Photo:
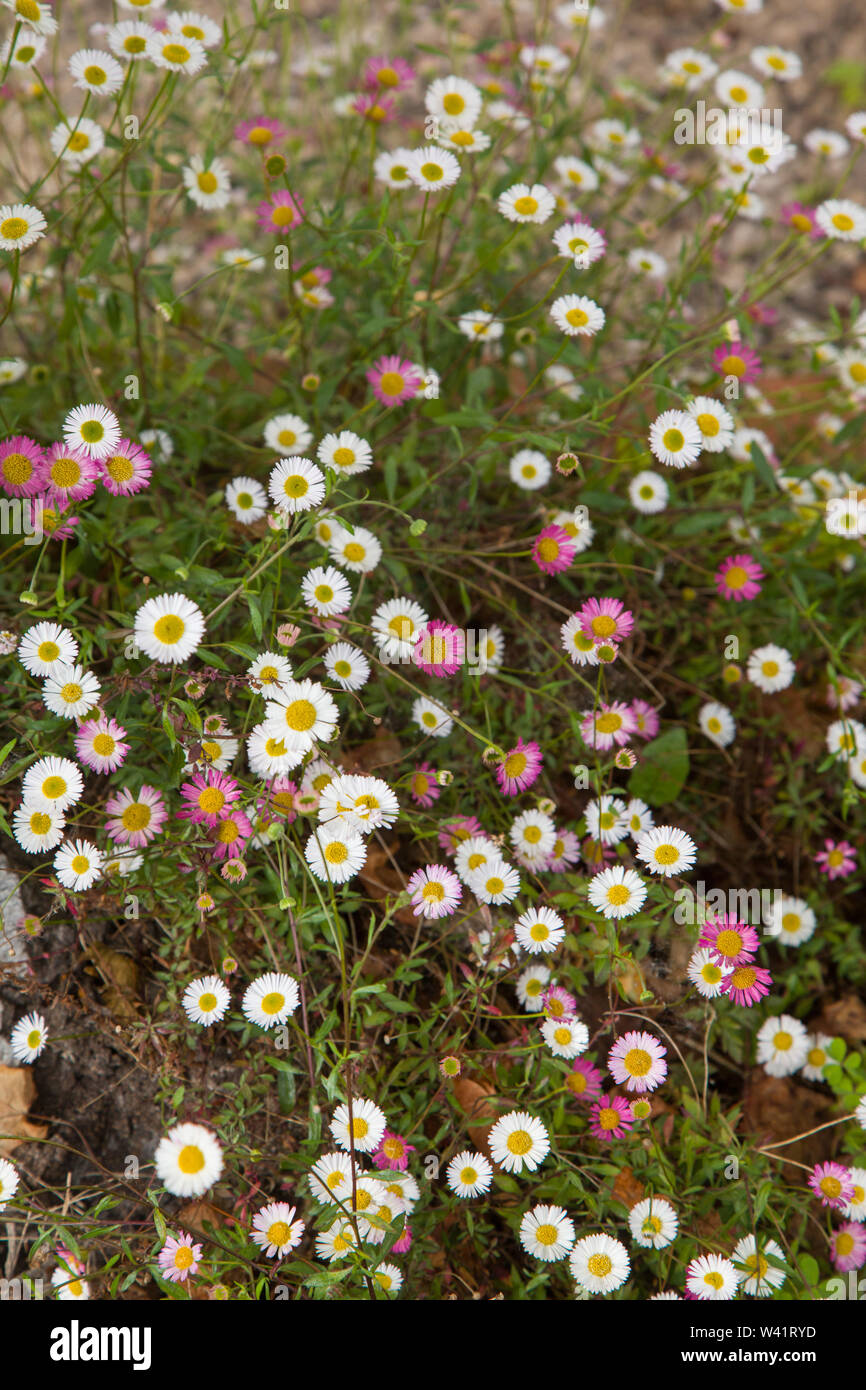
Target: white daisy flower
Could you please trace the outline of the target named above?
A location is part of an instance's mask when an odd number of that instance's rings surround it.
[[[120,63],[109,54],[97,50],[86,49],[75,52],[69,59],[68,68],[76,87],[97,96],[111,95],[117,92],[123,84],[124,70]]]
[[[308,1180],[313,1199],[324,1205],[332,1205],[338,1199],[346,1203],[351,1198],[352,1176],[352,1163],[350,1155],[345,1152],[332,1152],[323,1155],[314,1163],[310,1171]]]
[[[642,1248],[662,1249],[671,1244],[678,1234],[678,1219],[676,1211],[669,1202],[659,1197],[649,1197],[640,1201],[631,1208],[629,1214],[629,1225],[634,1242]]]
[[[338,819],[361,833],[370,833],[373,829],[390,828],[399,817],[399,803],[393,791],[382,779],[372,776],[344,773],[337,773],[322,790],[319,811],[319,820],[325,824]]]
[[[268,692],[269,698],[265,707],[264,723],[271,734],[285,742],[287,749],[295,748],[303,753],[309,752],[315,743],[329,741],[337,726],[338,711],[331,695],[317,682],[306,679],[286,684]]]
[[[708,999],[720,997],[724,980],[734,967],[720,967],[715,957],[715,953],[708,948],[698,948],[691,956],[686,971],[688,978],[701,996]]]
[[[563,183],[570,184],[586,193],[594,191],[599,187],[599,181],[598,176],[592,166],[577,158],[569,156],[558,156],[554,161],[555,172]]]
[[[26,630],[18,645],[17,653],[19,661],[31,675],[44,678],[54,676],[59,669],[74,663],[79,651],[78,643],[69,631],[52,622],[40,622]]]
[[[593,336],[603,328],[605,323],[605,314],[603,309],[593,300],[581,295],[565,295],[554,300],[550,308],[550,315],[557,327],[568,336]]]
[[[11,69],[26,72],[39,61],[46,48],[46,38],[23,26],[14,37],[8,37],[0,49],[0,63],[2,70]]]
[[[701,706],[698,716],[699,726],[706,737],[719,747],[723,748],[729,746],[733,742],[736,732],[736,724],[729,710],[718,702],[710,701]]]
[[[866,209],[851,200],[841,199],[830,199],[818,205],[815,211],[815,218],[819,227],[827,237],[846,241],[859,242],[866,236]],[[0,208],[0,219],[5,211]],[[2,225],[0,225],[0,237],[2,237]]]
[[[694,842],[684,831],[672,826],[661,826],[649,830],[637,840],[635,853],[637,858],[646,864],[650,872],[667,877],[684,873],[693,867],[697,856],[697,848]]]
[[[39,760],[27,770],[22,780],[22,793],[24,802],[36,806],[45,805],[58,812],[63,812],[80,800],[83,790],[83,780],[79,768],[71,760],[50,756]]]
[[[837,757],[843,756],[849,759],[866,750],[866,727],[859,721],[850,717],[833,721],[828,727],[826,735],[826,745],[829,752]]]
[[[515,924],[515,937],[520,946],[531,954],[548,953],[554,950],[564,940],[565,930],[562,918],[550,908],[542,907],[522,914]],[[469,872],[474,872],[480,865],[469,866]]]
[[[448,120],[440,121],[435,138],[435,143],[453,151],[457,155],[473,154],[482,152],[490,148],[491,140],[489,136],[479,130],[467,127],[463,122]]]
[[[385,660],[400,661],[409,661],[412,657],[418,632],[428,625],[429,617],[421,606],[411,599],[400,597],[387,601],[379,606],[372,615],[371,622],[372,634]]]
[[[866,1129],[866,1093],[859,1100],[854,1112],[853,1118],[855,1118],[863,1129]]]
[[[860,749],[855,756],[849,760],[847,764],[848,774],[855,785],[866,788],[866,750]]]
[[[204,45],[196,39],[183,36],[176,31],[169,28],[161,32],[155,31],[147,40],[146,54],[158,68],[171,72],[180,73],[190,76],[200,71],[207,64],[207,54]]]
[[[31,1063],[40,1055],[46,1044],[48,1036],[44,1017],[33,1011],[19,1020],[13,1028],[10,1037],[10,1045],[13,1056],[19,1062]]]
[[[541,224],[549,218],[555,209],[555,198],[544,185],[518,183],[505,190],[498,198],[497,207],[500,214],[511,222]]]
[[[618,918],[631,916],[639,911],[647,895],[646,885],[636,872],[621,865],[617,865],[602,870],[591,878],[587,893],[588,901],[607,918]]]
[[[494,1161],[508,1173],[518,1173],[524,1170],[535,1171],[548,1155],[550,1148],[548,1133],[541,1121],[526,1112],[512,1111],[498,1119],[489,1131],[488,1141],[491,1155]]]
[[[295,978],[283,973],[271,972],[254,980],[246,989],[242,1001],[242,1010],[248,1021],[266,1029],[284,1023],[297,1008],[300,1002],[299,988]]]
[[[185,596],[176,593],[169,595],[161,595],[148,599],[137,611],[134,622],[134,640],[148,658],[162,664],[175,664],[186,661],[193,655],[205,634],[205,620],[200,608]]]
[[[747,74],[737,70],[729,70],[716,75],[714,83],[714,90],[719,99],[730,107],[737,108],[761,108],[765,105],[763,85]]]
[[[625,838],[629,831],[626,815],[626,804],[620,798],[604,793],[597,801],[590,801],[584,811],[588,834],[599,843],[607,845],[615,845]]]
[[[627,262],[628,267],[648,277],[658,280],[662,280],[668,275],[668,264],[664,257],[653,251],[641,248],[635,248],[628,253]]]
[[[16,24],[23,24],[27,26],[27,30],[44,37],[53,35],[57,30],[58,25],[50,5],[45,3],[40,3],[36,0],[1,0],[5,7],[13,12]]]
[[[168,30],[178,33],[185,38],[195,39],[206,48],[214,47],[222,44],[223,34],[222,29],[213,19],[196,11],[189,10],[180,12],[169,12],[166,18]]]
[[[366,845],[360,833],[338,819],[317,827],[309,837],[304,848],[305,859],[314,875],[321,881],[336,884],[345,883],[363,868],[367,855]]]
[[[330,1262],[345,1258],[357,1244],[357,1238],[350,1223],[340,1215],[328,1230],[317,1235],[316,1240],[316,1252],[317,1256]]]
[[[0,1212],[9,1200],[11,1200],[18,1188],[20,1179],[17,1171],[11,1163],[4,1158],[0,1158]]]
[[[548,1017],[541,1026],[542,1037],[553,1055],[571,1061],[585,1052],[589,1044],[589,1033],[586,1024],[574,1017]]]
[[[54,672],[44,681],[42,695],[43,703],[50,712],[69,719],[80,719],[99,703],[100,686],[95,676],[77,664],[56,663]]]
[[[471,83],[452,74],[445,78],[434,80],[425,91],[425,106],[428,114],[441,120],[460,120],[468,128],[473,128],[481,112],[482,92]]]
[[[273,467],[269,477],[268,491],[279,511],[289,515],[306,511],[319,505],[325,496],[325,479],[320,469],[310,460],[300,456],[279,459]]]
[[[294,680],[292,667],[287,659],[279,653],[268,650],[258,655],[247,669],[246,674],[250,681],[251,688],[266,696],[273,690]]]
[[[368,574],[374,571],[382,557],[382,547],[376,536],[365,528],[356,525],[351,532],[342,528],[337,531],[329,546],[332,563],[356,573]]]
[[[539,863],[548,858],[553,848],[556,838],[556,827],[552,818],[540,811],[529,811],[523,813],[514,819],[508,835],[514,850],[530,862]]]
[[[352,602],[352,591],[350,585],[340,571],[332,566],[315,566],[305,574],[301,582],[301,593],[306,604],[320,617],[330,617],[346,611]]]
[[[746,671],[747,678],[764,693],[775,693],[790,686],[795,676],[795,665],[787,650],[774,644],[767,644],[753,650],[748,659]]]
[[[223,208],[229,204],[231,192],[231,184],[228,165],[221,159],[214,157],[207,164],[200,155],[194,155],[181,171],[184,184],[192,201],[199,207],[206,210]]]
[[[557,229],[552,238],[560,256],[572,259],[576,269],[586,269],[604,256],[606,246],[605,237],[587,222],[581,221],[570,221]]]
[[[264,441],[266,446],[282,457],[289,457],[303,453],[313,440],[312,432],[302,418],[294,414],[284,413],[273,417],[266,423],[264,431]]]
[[[25,802],[15,812],[13,818],[13,833],[16,840],[25,852],[35,854],[55,848],[63,839],[65,828],[65,819],[61,812],[44,803],[36,805]]]
[[[735,1299],[739,1284],[739,1276],[734,1264],[728,1259],[716,1253],[697,1257],[690,1262],[686,1271],[686,1288],[698,1299],[704,1301],[722,1301]]]
[[[624,1284],[630,1272],[630,1262],[627,1250],[620,1242],[604,1234],[596,1234],[583,1237],[576,1242],[569,1258],[571,1273],[579,1287],[589,1293],[610,1293]]]
[[[106,458],[115,453],[121,438],[121,429],[116,415],[106,407],[95,404],[78,405],[66,415],[63,426],[63,438],[68,447],[81,449],[90,457],[99,460]]]
[[[669,489],[667,481],[660,475],[650,470],[642,470],[633,477],[629,484],[628,490],[630,501],[641,514],[652,515],[665,511],[669,497]]]
[[[809,1035],[803,1024],[792,1015],[783,1014],[766,1020],[757,1033],[757,1060],[769,1075],[779,1077],[791,1075],[800,1070],[808,1055],[809,1049]]]
[[[371,1101],[360,1097],[354,1097],[352,1104],[352,1117],[350,1122],[349,1108],[347,1104],[339,1104],[330,1123],[330,1130],[336,1144],[341,1148],[348,1151],[353,1147],[356,1152],[363,1153],[373,1152],[378,1148],[383,1136],[386,1125],[386,1117],[382,1110]]]
[[[541,1012],[543,1007],[542,999],[551,978],[551,971],[543,965],[533,965],[526,970],[516,979],[515,986],[519,1002],[527,1012],[536,1013]]]
[[[230,992],[222,980],[213,974],[195,979],[187,985],[182,1000],[182,1005],[190,1021],[206,1026],[210,1026],[224,1017],[230,1002]]]
[[[839,133],[831,130],[817,128],[809,131],[804,137],[803,142],[805,148],[811,153],[819,154],[827,158],[840,158],[848,153],[849,147],[847,139]]]
[[[521,449],[511,459],[509,465],[510,479],[523,489],[528,491],[540,489],[549,481],[552,471],[551,464],[543,453],[534,449]]]
[[[575,1237],[574,1225],[563,1208],[557,1206],[537,1205],[523,1215],[519,1230],[520,1241],[527,1253],[546,1262],[552,1262],[564,1258],[572,1248]]]
[[[268,503],[267,495],[259,482],[249,476],[241,476],[233,479],[226,487],[224,496],[226,504],[236,519],[247,526],[260,520],[266,515]]]
[[[374,177],[380,182],[384,183],[393,190],[402,190],[411,185],[408,172],[408,165],[412,153],[409,149],[401,147],[392,151],[380,153],[375,159],[373,169]]]
[[[799,945],[812,938],[817,926],[817,920],[815,914],[805,901],[799,898],[783,894],[774,893],[772,905],[763,915],[767,935],[776,938],[780,944],[791,946]]]
[[[398,1293],[403,1283],[403,1276],[398,1267],[392,1263],[384,1263],[373,1271],[372,1276],[386,1293],[393,1294]]]
[[[813,1033],[808,1036],[809,1048],[806,1060],[802,1068],[802,1074],[804,1078],[811,1081],[820,1082],[824,1080],[824,1068],[832,1060],[828,1051],[829,1046],[833,1042],[833,1038],[822,1033]]]
[[[57,879],[63,886],[75,891],[86,891],[101,875],[103,860],[102,852],[89,841],[80,839],[65,843],[58,851],[54,858],[53,865]]]
[[[414,723],[425,733],[433,737],[440,738],[447,736],[453,728],[453,718],[442,706],[424,696],[420,696],[413,702],[411,716]]]
[[[802,61],[797,53],[774,46],[757,46],[750,52],[750,60],[761,75],[786,82],[796,80],[802,73]]]
[[[471,340],[487,339],[492,341],[501,338],[504,332],[504,325],[489,312],[482,310],[474,310],[459,316],[458,321],[458,328],[464,335]]]
[[[492,860],[476,871],[467,874],[467,885],[478,901],[490,905],[502,905],[514,901],[520,890],[520,877],[518,871],[502,859],[498,858]]]
[[[649,448],[658,460],[667,466],[680,469],[692,466],[701,454],[703,437],[697,422],[686,411],[670,410],[662,413],[651,425],[649,435]]]
[[[200,1197],[219,1180],[223,1170],[223,1155],[221,1147],[213,1133],[201,1125],[190,1123],[182,1123],[175,1126],[159,1141],[155,1153],[155,1167],[157,1177],[172,1195],[184,1197]]]
[[[726,407],[712,397],[704,396],[696,396],[686,407],[688,413],[695,421],[702,436],[701,445],[702,451],[710,453],[722,452],[732,444],[734,436],[734,419]]]
[[[407,166],[409,178],[413,185],[428,194],[452,187],[459,179],[461,171],[459,161],[450,151],[434,145],[411,151]]]
[[[762,1238],[759,1251],[754,1233],[749,1234],[738,1241],[731,1254],[743,1291],[751,1296],[766,1297],[785,1282],[786,1274],[784,1253],[778,1243],[769,1238]]]
[[[493,1173],[492,1165],[482,1153],[464,1150],[453,1157],[449,1163],[446,1172],[446,1181],[449,1188],[459,1198],[471,1198],[486,1193],[491,1185]]]
[[[154,27],[140,20],[128,20],[106,27],[105,38],[113,54],[120,59],[128,61],[142,61],[146,56],[147,42],[155,32]]]
[[[331,469],[340,476],[351,476],[367,471],[373,464],[372,448],[368,441],[351,431],[345,430],[338,433],[332,433],[325,436],[318,446],[316,455],[320,464]]]
[[[10,251],[18,251],[26,249],[44,236],[47,226],[46,220],[41,211],[32,205],[20,203],[0,206],[0,249]]]
[[[329,647],[324,658],[324,664],[329,675],[343,690],[353,691],[361,689],[369,680],[371,672],[370,664],[363,652],[348,642],[336,642]]]
[[[844,1212],[846,1219],[862,1222],[866,1220],[866,1169],[852,1166],[849,1170],[850,1178],[854,1185],[854,1193]],[[0,1204],[2,1204],[2,1173],[0,1173]]]

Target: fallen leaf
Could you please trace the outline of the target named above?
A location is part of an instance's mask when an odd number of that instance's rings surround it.
[[[221,1212],[204,1199],[199,1199],[187,1203],[178,1211],[177,1222],[182,1228],[195,1234],[206,1235],[204,1228],[205,1223],[212,1227],[217,1228],[224,1224],[224,1219]]]
[[[820,1016],[815,1025],[815,1031],[821,1031],[833,1036],[840,1036],[850,1042],[861,1042],[866,1040],[866,1006],[855,994],[849,994],[825,1005]]]
[[[645,1189],[642,1183],[635,1178],[633,1171],[630,1167],[625,1167],[618,1172],[611,1190],[612,1199],[621,1202],[629,1209],[643,1198]]]
[[[115,1018],[123,1020],[133,1019],[137,1016],[138,968],[135,961],[102,943],[94,942],[90,948],[91,958],[105,981],[102,992],[103,1002]]]
[[[26,1118],[31,1105],[37,1096],[31,1067],[16,1067],[0,1066],[0,1157],[8,1157],[22,1142],[44,1138],[48,1131],[48,1126],[32,1123]]]

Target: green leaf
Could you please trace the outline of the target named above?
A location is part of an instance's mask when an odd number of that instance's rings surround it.
[[[629,786],[630,795],[644,799],[650,806],[660,806],[675,800],[682,789],[689,774],[689,762],[685,729],[677,727],[667,731],[644,747],[641,761],[631,774]]]

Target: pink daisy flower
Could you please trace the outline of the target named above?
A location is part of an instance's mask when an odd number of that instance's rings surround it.
[[[112,772],[122,765],[130,749],[130,745],[124,741],[127,732],[119,723],[101,713],[97,718],[88,720],[79,725],[74,739],[77,757],[82,764],[100,773]]]
[[[761,360],[755,351],[738,341],[717,348],[713,355],[713,366],[724,377],[734,376],[743,384],[756,380],[762,371]]]
[[[377,56],[369,59],[365,65],[363,75],[364,85],[373,90],[398,91],[409,85],[416,77],[415,71],[405,59]]]
[[[844,676],[839,676],[837,680],[838,691],[833,685],[828,687],[826,697],[827,704],[830,708],[848,711],[859,703],[863,688],[862,684]]]
[[[137,848],[144,847],[159,833],[168,815],[161,792],[145,783],[137,794],[125,787],[107,800],[105,809],[110,818],[106,824],[107,833],[115,842]]]
[[[416,366],[410,361],[395,355],[381,357],[366,374],[366,378],[372,387],[374,396],[385,406],[394,406],[402,404],[414,397],[421,388],[422,378]]]
[[[660,723],[658,711],[646,702],[640,699],[634,699],[631,704],[631,710],[635,723],[635,731],[639,736],[648,741],[654,738],[659,733]]]
[[[286,776],[278,776],[269,783],[266,795],[257,801],[256,810],[267,823],[271,823],[272,817],[279,816],[287,825],[292,823],[297,818],[296,801],[298,788],[295,782]]]
[[[772,980],[771,972],[750,962],[735,967],[730,973],[725,975],[720,986],[721,993],[727,995],[735,1005],[750,1007],[768,995]]]
[[[410,1226],[407,1222],[400,1237],[392,1246],[390,1252],[400,1254],[408,1252],[412,1243],[412,1235]]]
[[[41,446],[35,441],[25,436],[13,436],[0,443],[0,488],[10,496],[33,496],[45,486],[45,455]]]
[[[504,758],[496,767],[496,777],[501,791],[508,796],[514,796],[532,786],[539,776],[543,761],[539,745],[535,742],[524,743],[519,736],[516,746],[506,754]]]
[[[585,712],[582,719],[580,729],[581,736],[588,747],[604,750],[627,743],[631,735],[637,732],[637,722],[630,706],[620,701],[615,701],[610,704],[601,703],[598,710]]]
[[[235,138],[262,150],[267,150],[273,145],[285,141],[288,137],[289,132],[278,120],[262,116],[255,119],[245,121],[233,129]]]
[[[823,235],[815,215],[815,209],[800,202],[795,201],[783,204],[781,210],[781,221],[791,229],[801,234],[808,235],[810,239],[821,239]]]
[[[414,663],[427,674],[441,677],[454,675],[463,663],[465,652],[465,640],[462,632],[454,626],[434,619],[418,632],[414,642],[413,657]]]
[[[243,881],[247,875],[247,867],[245,861],[240,858],[225,859],[220,869],[220,876],[227,881],[235,883]]]
[[[280,235],[297,227],[304,218],[303,201],[287,190],[281,190],[257,205],[256,210],[259,226],[266,230]]]
[[[283,1202],[269,1203],[257,1212],[252,1222],[251,1239],[267,1256],[281,1258],[299,1244],[304,1234],[305,1222],[295,1219],[296,1209]]]
[[[591,875],[597,874],[616,858],[616,852],[613,846],[605,844],[588,835],[581,844],[581,856]]]
[[[187,804],[177,813],[177,817],[212,827],[228,815],[231,805],[240,795],[240,788],[234,779],[215,769],[209,768],[203,773],[196,773],[189,782],[182,784],[181,795]]]
[[[846,877],[855,872],[857,864],[855,848],[846,840],[836,842],[831,839],[825,839],[824,844],[825,848],[814,856],[814,860],[831,881],[839,877]]]
[[[439,846],[454,855],[458,846],[465,839],[484,834],[483,828],[475,816],[468,817],[462,816],[445,824],[438,833]]]
[[[866,1262],[866,1231],[861,1223],[851,1221],[845,1223],[832,1233],[830,1240],[831,1259],[836,1269],[844,1273],[853,1270],[859,1270]]]
[[[363,93],[356,97],[352,104],[352,109],[373,124],[383,124],[393,119],[395,114],[394,100],[390,97],[382,96],[377,93]]]
[[[624,1137],[634,1122],[628,1101],[618,1096],[602,1096],[592,1106],[590,1114],[590,1132],[593,1137],[609,1141]]]
[[[567,531],[554,523],[544,528],[535,539],[532,551],[532,558],[537,567],[546,574],[556,574],[568,569],[571,565],[577,552],[576,544]]]
[[[102,482],[106,489],[115,496],[135,494],[147,488],[150,482],[152,471],[152,461],[146,452],[131,440],[124,438],[119,443],[113,453],[99,462]]]
[[[241,855],[245,845],[253,833],[253,827],[247,815],[239,809],[232,808],[225,817],[220,820],[213,836],[215,843],[212,859],[217,862],[226,858],[234,860]]]
[[[80,519],[77,515],[69,515],[64,507],[57,502],[48,492],[39,495],[36,500],[42,509],[42,521],[44,534],[52,540],[66,540],[72,537]]]
[[[183,1282],[197,1273],[202,1255],[202,1245],[194,1242],[192,1236],[182,1230],[177,1237],[168,1236],[157,1258],[159,1269],[166,1279],[173,1282]]]
[[[43,484],[46,488],[46,496],[51,504],[61,509],[68,507],[71,503],[83,500],[94,492],[99,475],[99,464],[82,449],[71,448],[63,442],[52,444],[46,453],[43,477]]]
[[[559,986],[552,986],[547,989],[542,997],[542,1011],[549,1017],[564,1018],[576,1016],[577,1011],[577,999],[563,988]]]
[[[445,866],[435,864],[426,866],[415,871],[407,882],[406,890],[410,895],[415,914],[434,919],[453,914],[462,898],[462,885],[454,873]]]
[[[656,1089],[667,1077],[666,1048],[653,1036],[646,1032],[631,1031],[625,1034],[615,1042],[608,1054],[608,1068],[616,1083],[625,1086],[628,1091],[644,1092]]]
[[[708,920],[703,924],[697,946],[710,949],[717,964],[731,967],[751,962],[759,945],[758,931],[754,927],[739,921],[735,916],[726,915]]]
[[[809,1185],[812,1190],[821,1200],[822,1205],[835,1209],[844,1210],[854,1195],[854,1184],[849,1169],[833,1161],[829,1161],[822,1164],[816,1164],[809,1178]]]
[[[408,1157],[410,1153],[415,1151],[415,1146],[410,1145],[402,1136],[386,1128],[379,1146],[372,1155],[373,1162],[377,1169],[385,1169],[399,1171],[406,1171],[408,1167]]]
[[[410,796],[415,803],[427,809],[432,806],[442,793],[438,783],[436,770],[426,761],[416,766],[412,775],[409,786]]]
[[[597,1067],[585,1057],[579,1057],[573,1062],[571,1072],[565,1077],[565,1084],[568,1090],[579,1099],[585,1102],[591,1102],[601,1095],[603,1084],[603,1076]]]
[[[582,633],[591,640],[618,643],[632,632],[634,621],[631,611],[625,609],[621,601],[611,597],[596,598],[591,596],[581,607],[578,613]]]
[[[761,582],[765,576],[760,566],[751,555],[745,553],[727,557],[719,567],[714,576],[715,583],[720,595],[724,598],[739,601],[754,599],[761,591],[762,586]]]
[[[546,870],[558,873],[566,872],[580,857],[580,844],[579,837],[572,831],[565,829],[557,829],[554,847],[544,866]]]

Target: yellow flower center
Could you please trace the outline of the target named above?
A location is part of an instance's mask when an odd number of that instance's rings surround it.
[[[443,108],[449,116],[455,116],[461,114],[465,107],[465,101],[463,97],[457,93],[448,93],[443,100]]]
[[[182,618],[175,614],[164,614],[154,623],[153,634],[161,644],[170,646],[178,643],[185,632],[186,626]]]
[[[537,212],[539,205],[537,200],[529,194],[516,198],[514,205],[515,211],[522,216],[531,216]]]
[[[277,1014],[282,1010],[285,1004],[285,996],[279,992],[271,992],[262,997],[261,1004],[262,1012],[270,1016]]]
[[[348,849],[346,845],[340,841],[334,841],[327,845],[324,852],[324,857],[327,862],[335,865],[343,863],[348,859]]]
[[[199,792],[198,801],[199,808],[207,814],[216,814],[222,809],[226,799],[224,794],[218,787],[206,787]]]
[[[151,820],[151,810],[146,803],[135,802],[126,807],[121,816],[122,825],[129,831],[140,831],[149,825]]]
[[[575,307],[570,309],[566,312],[565,317],[570,326],[575,327],[581,327],[586,325],[589,321],[587,313],[582,308]]]
[[[650,1071],[652,1060],[650,1055],[645,1049],[632,1048],[625,1055],[623,1063],[627,1071],[634,1076],[644,1076]]]
[[[167,62],[180,65],[186,63],[189,59],[191,55],[189,49],[178,43],[170,42],[163,47],[163,57]]]
[[[529,1152],[532,1146],[532,1140],[530,1134],[526,1131],[522,1129],[515,1129],[507,1138],[506,1145],[509,1151],[516,1156],[522,1156]]]
[[[19,485],[29,481],[33,472],[33,466],[30,459],[25,455],[18,453],[10,453],[3,459],[2,466],[3,475],[10,484]]]
[[[81,479],[81,470],[79,465],[74,459],[66,457],[56,459],[52,466],[50,475],[52,480],[59,488],[70,488],[76,485]]]
[[[185,1174],[190,1175],[200,1172],[205,1165],[205,1160],[201,1149],[196,1145],[189,1144],[183,1147],[178,1154],[177,1162],[180,1171]]]
[[[598,1279],[602,1279],[609,1275],[612,1269],[612,1261],[608,1255],[600,1253],[594,1253],[589,1259],[587,1263],[587,1267],[590,1273]]]
[[[289,728],[297,732],[305,732],[312,728],[316,721],[316,709],[311,701],[304,699],[297,699],[285,708],[285,720]]]
[[[28,232],[28,224],[26,220],[18,217],[9,217],[0,224],[0,234],[5,239],[14,241],[22,238]]]

